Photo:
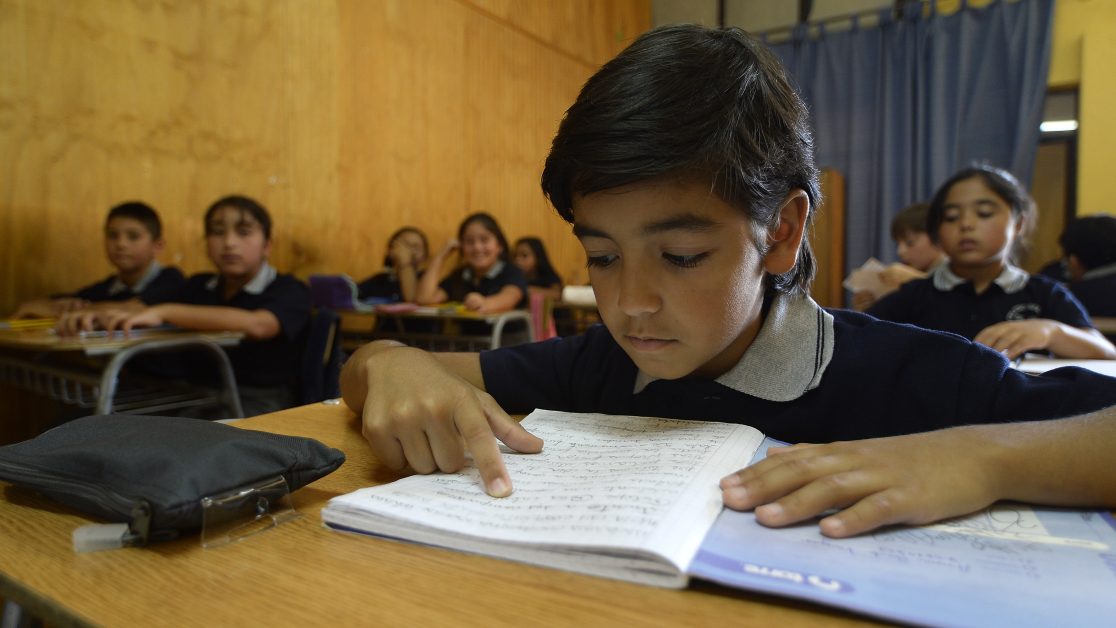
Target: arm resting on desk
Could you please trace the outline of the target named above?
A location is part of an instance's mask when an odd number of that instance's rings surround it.
[[[1050,319],[1030,319],[1015,321],[1006,321],[992,325],[984,329],[973,339],[977,342],[983,344],[1006,354],[1009,359],[1013,359],[1030,350],[1038,350],[1049,351],[1062,358],[1091,359],[1116,359],[1116,348],[1096,329],[1075,327]]]
[[[510,494],[512,485],[500,455],[497,439],[519,452],[541,451],[542,441],[529,433],[506,414],[484,389],[478,353],[429,353],[391,341],[377,341],[360,348],[346,363],[341,374],[341,391],[347,405],[361,415],[363,435],[378,458],[394,469],[401,469],[408,465],[418,473],[455,472],[465,465],[465,448],[471,453],[490,495],[501,497]]]
[[[905,436],[771,449],[767,459],[723,479],[725,505],[738,510],[755,509],[757,520],[768,526],[782,526],[817,516],[832,508],[841,510],[820,520],[822,534],[834,537],[852,536],[889,524],[922,524],[972,512],[1001,499],[1057,506],[1116,507],[1116,479],[1110,469],[1116,450],[1116,407],[1084,416],[1036,422],[967,426]]]
[[[273,313],[265,309],[251,310],[222,306],[213,306],[166,303],[146,308],[138,313],[126,312],[116,312],[101,319],[103,326],[109,330],[121,329],[127,331],[135,327],[145,327],[156,326],[167,323],[186,329],[202,331],[238,331],[244,333],[247,340],[265,340],[277,336],[281,330],[280,322]]]

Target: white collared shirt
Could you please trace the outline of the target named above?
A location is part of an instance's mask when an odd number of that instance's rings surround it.
[[[134,286],[129,286],[117,275],[111,284],[108,289],[108,295],[113,296],[129,290],[134,294],[138,295],[150,285],[160,273],[163,267],[157,260],[153,260],[149,265],[147,271]]]
[[[1007,263],[1002,271],[993,281],[1007,294],[1013,294],[1023,289],[1031,276],[1026,272]],[[941,264],[932,271],[930,276],[936,289],[944,292],[952,290],[965,283],[971,283],[967,280],[953,273],[948,264]]]
[[[244,292],[257,295],[263,293],[267,288],[276,278],[278,273],[269,263],[265,261],[255,276],[241,288]],[[206,289],[212,291],[216,289],[219,283],[221,276],[216,273],[205,285]]]

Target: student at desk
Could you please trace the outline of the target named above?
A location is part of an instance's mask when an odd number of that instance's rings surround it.
[[[882,319],[956,333],[1001,351],[1013,359],[1027,351],[1048,351],[1060,358],[1116,359],[1116,348],[1094,328],[1084,308],[1063,286],[1043,276],[1030,275],[1013,264],[1020,256],[1036,212],[1033,200],[1011,173],[989,165],[979,164],[958,171],[938,189],[931,202],[926,229],[940,245],[950,260],[936,267],[928,278],[910,281],[872,306],[866,313]]]
[[[521,270],[509,261],[507,240],[496,220],[487,213],[475,213],[465,218],[460,225],[456,240],[449,240],[434,257],[419,283],[416,299],[419,304],[430,305],[459,300],[466,309],[483,314],[490,314],[526,307],[528,290],[527,282]],[[463,263],[438,284],[438,279],[448,256],[460,247]]]
[[[522,452],[538,452],[543,443],[506,415],[540,408],[750,423],[775,438],[812,444],[772,450],[766,460],[722,480],[724,502],[733,509],[754,509],[760,522],[778,527],[820,516],[821,532],[839,538],[893,523],[923,523],[975,511],[1001,498],[1061,505],[1116,506],[1116,481],[1109,470],[1116,451],[1116,380],[1073,368],[1035,378],[1012,369],[1002,354],[957,336],[890,323],[851,311],[822,309],[807,296],[815,263],[806,234],[820,197],[807,112],[775,57],[761,42],[739,30],[668,25],[644,34],[590,78],[560,124],[541,178],[545,193],[583,245],[604,324],[578,336],[472,354],[431,354],[384,340],[365,346],[348,360],[341,378],[345,402],[362,416],[363,432],[380,461],[424,473],[461,469],[468,448],[490,495],[505,496],[513,490],[496,441]]]
[[[1066,228],[1060,238],[1066,267],[1070,280],[1067,287],[1082,304],[1092,317],[1116,317],[1116,216],[1103,214],[1075,218]]]
[[[414,302],[419,279],[428,256],[428,242],[424,233],[416,227],[405,226],[397,230],[388,240],[388,251],[384,259],[384,270],[366,279],[358,284],[358,299],[378,298],[390,301]]]
[[[245,333],[245,341],[227,351],[233,367],[246,417],[294,406],[296,401],[296,379],[305,330],[310,317],[309,289],[292,275],[278,273],[268,262],[271,240],[271,219],[266,209],[255,200],[242,196],[228,196],[218,200],[208,208],[204,220],[208,256],[217,268],[218,273],[202,273],[191,277],[175,302],[157,305],[138,312],[108,311],[80,317],[67,326],[69,330],[92,329],[95,322],[110,330],[171,324],[185,329],[239,331]],[[191,363],[191,379],[205,381],[213,372],[211,362]]]
[[[170,300],[184,285],[185,279],[179,268],[162,266],[156,258],[164,246],[160,219],[155,210],[145,203],[133,201],[115,205],[107,214],[104,229],[104,246],[106,256],[117,272],[101,281],[85,287],[72,294],[33,300],[22,303],[10,318],[26,318],[35,317],[54,318],[75,310],[86,309],[99,303],[114,308],[132,307],[136,309]]]

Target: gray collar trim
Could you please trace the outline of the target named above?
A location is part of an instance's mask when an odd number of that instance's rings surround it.
[[[257,273],[241,290],[247,293],[257,295],[261,294],[277,278],[277,271],[269,263],[265,261]],[[205,285],[206,289],[212,291],[216,289],[219,283],[220,275],[218,274],[211,278]]]
[[[503,270],[507,264],[502,260],[498,260],[485,274],[485,277],[489,279],[493,279],[499,275]],[[461,276],[467,281],[473,281],[473,268],[466,266]]]
[[[157,260],[153,260],[145,273],[137,283],[133,286],[129,286],[122,281],[118,274],[108,289],[108,295],[115,295],[130,289],[135,294],[140,294],[160,273],[163,267]]]
[[[1013,294],[1023,289],[1030,278],[1028,273],[1008,263],[1003,270],[993,281],[1007,294]],[[941,291],[949,291],[969,281],[953,273],[947,264],[941,264],[932,271],[931,276],[934,287]]]
[[[834,352],[834,332],[833,317],[808,297],[780,295],[776,295],[758,335],[735,366],[715,380],[721,384],[742,393],[769,401],[784,402],[796,399],[819,385]],[[633,394],[637,394],[656,379],[639,371],[636,378]]]
[[[1099,266],[1089,270],[1082,274],[1082,280],[1105,277],[1116,274],[1116,263],[1115,263],[1102,266]]]

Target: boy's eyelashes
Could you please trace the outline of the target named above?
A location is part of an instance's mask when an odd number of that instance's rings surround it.
[[[603,268],[612,264],[619,256],[614,255],[587,255],[587,268]]]
[[[687,255],[677,255],[664,252],[661,257],[670,264],[680,268],[692,268],[697,266],[709,256],[709,252]],[[619,256],[611,254],[604,255],[587,255],[587,267],[592,268],[604,268],[613,264]]]
[[[681,268],[693,268],[700,264],[709,255],[708,251],[691,255],[676,255],[667,253],[663,253],[663,258],[670,263]]]

